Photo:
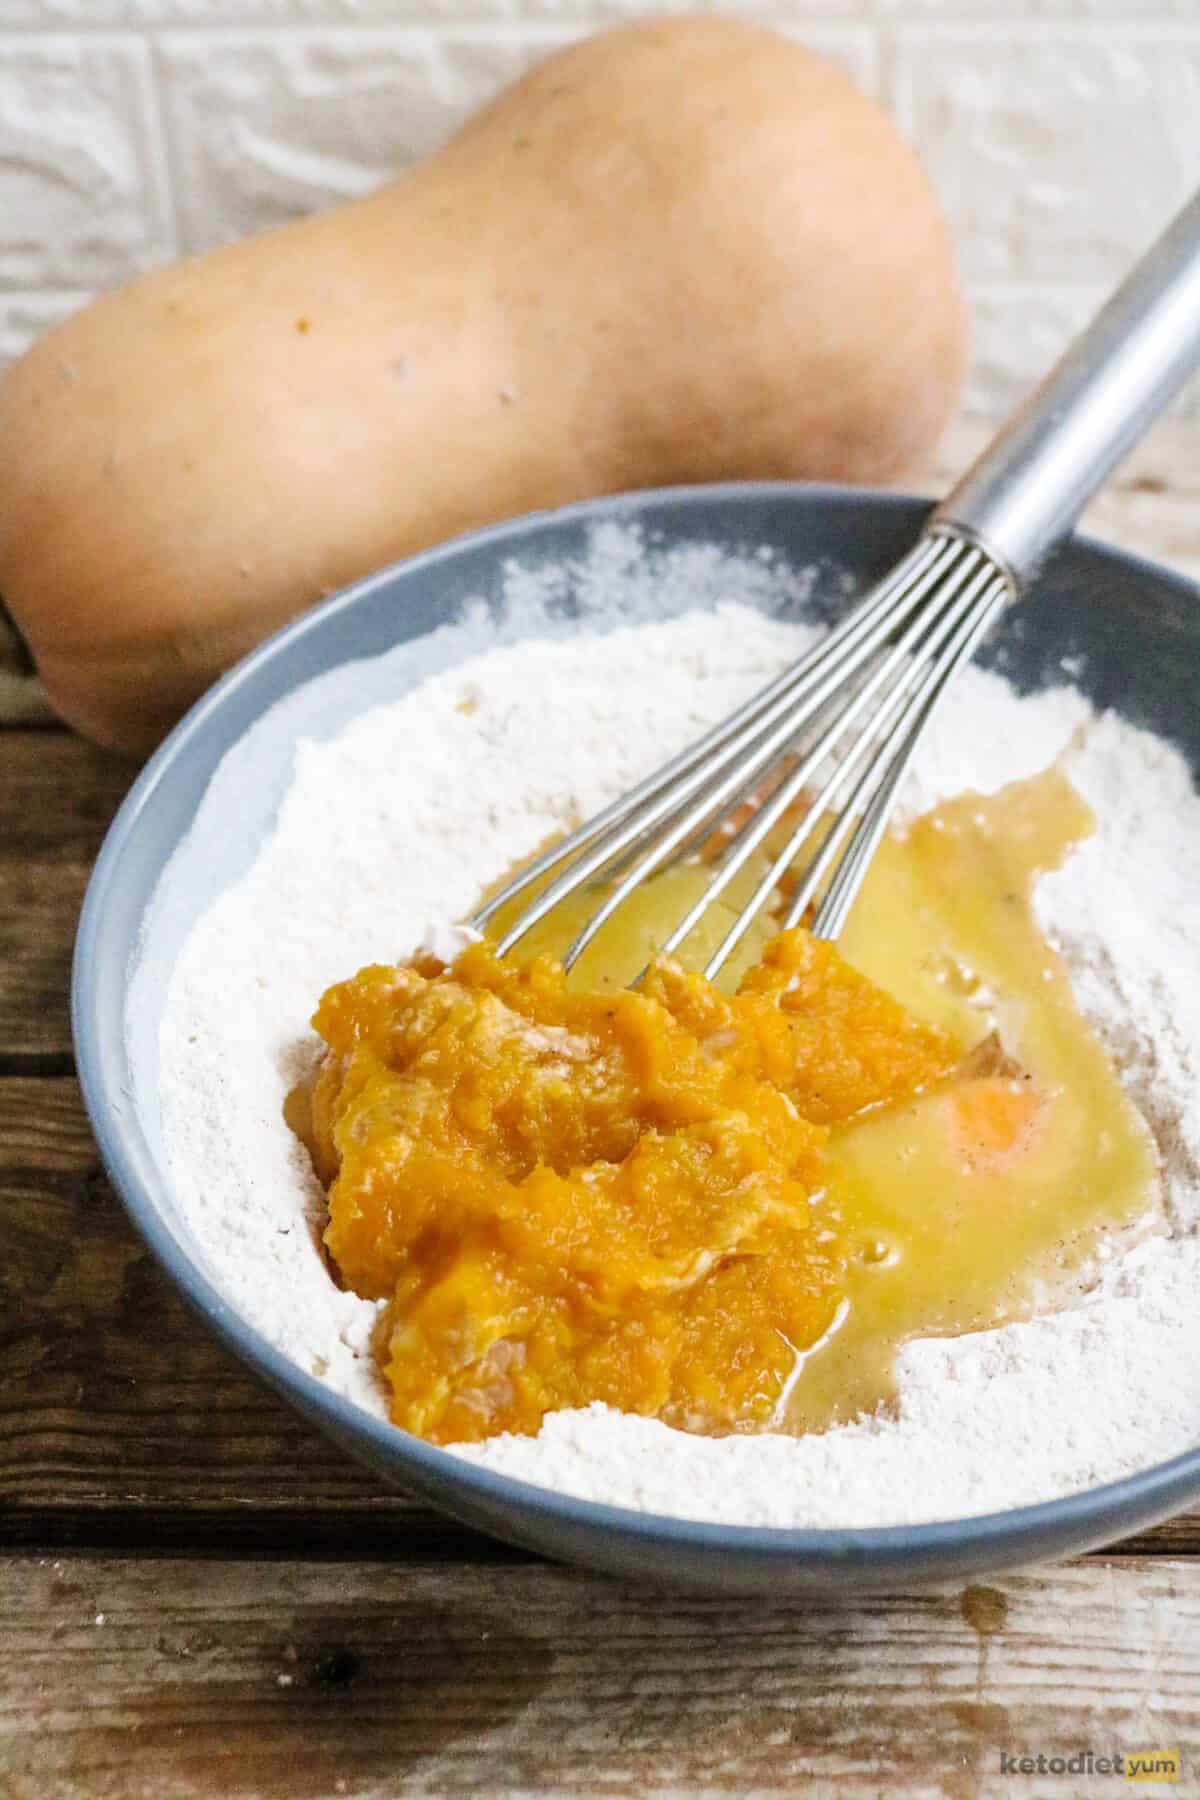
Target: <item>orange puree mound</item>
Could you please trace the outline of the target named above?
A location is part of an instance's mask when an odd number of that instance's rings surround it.
[[[737,1029],[751,1036],[753,1066],[762,1077],[785,1091],[806,1118],[821,1124],[844,1123],[874,1108],[904,1098],[952,1072],[961,1050],[944,1031],[914,1020],[892,996],[845,961],[833,945],[798,929],[781,933],[766,946],[761,963],[747,971],[730,1006]],[[722,998],[702,977],[682,977],[707,1005]],[[682,970],[669,975],[665,968],[658,978],[671,980],[677,994]]]
[[[561,966],[545,957],[514,967],[477,943],[448,968],[428,956],[411,965],[369,968],[325,993],[313,1023],[329,1047],[311,1103],[318,1166],[330,1186],[327,1244],[345,1282],[359,1294],[386,1300],[375,1345],[391,1386],[395,1422],[435,1442],[469,1441],[503,1431],[536,1432],[546,1411],[601,1401],[697,1431],[747,1430],[771,1422],[797,1355],[824,1333],[841,1299],[845,1260],[825,1151],[826,1123],[908,1095],[953,1066],[956,1048],[844,965],[834,949],[795,930],[781,935],[733,999],[665,958],[653,966],[642,991],[569,993]]]

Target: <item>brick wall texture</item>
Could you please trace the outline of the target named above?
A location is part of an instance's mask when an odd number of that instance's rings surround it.
[[[357,193],[439,143],[461,117],[551,46],[628,15],[688,9],[629,0],[0,0],[0,360],[93,292],[161,261]],[[894,113],[922,153],[955,224],[976,322],[971,409],[990,414],[1010,405],[1189,190],[1200,172],[1200,0],[781,0],[775,5],[726,0],[723,7],[769,21],[843,61]]]

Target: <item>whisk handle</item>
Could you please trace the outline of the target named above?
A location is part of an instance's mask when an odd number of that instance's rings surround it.
[[[1196,193],[1084,331],[934,513],[932,523],[947,526],[979,543],[1023,587],[1047,554],[1070,531],[1087,502],[1200,363],[1200,192]]]

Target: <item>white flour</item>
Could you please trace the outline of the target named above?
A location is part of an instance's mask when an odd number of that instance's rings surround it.
[[[558,635],[493,649],[432,677],[405,699],[363,715],[328,744],[301,743],[277,829],[247,877],[221,897],[191,934],[172,977],[161,1034],[162,1123],[180,1203],[217,1283],[260,1331],[301,1365],[371,1412],[385,1414],[384,1395],[367,1347],[375,1307],[335,1288],[318,1251],[324,1196],[281,1116],[286,1092],[315,1056],[307,1020],[323,988],[367,962],[401,957],[435,919],[462,915],[494,876],[575,815],[590,813],[744,698],[798,651],[805,630],[761,615],[803,592],[803,581],[762,557],[732,558],[704,548],[648,559],[628,530],[600,533],[579,582],[584,612],[603,634],[568,631],[554,611],[554,581],[510,571],[508,638],[539,628]],[[912,1342],[900,1356],[900,1411],[802,1440],[769,1435],[706,1441],[598,1407],[549,1417],[538,1439],[501,1439],[457,1452],[489,1467],[583,1496],[664,1513],[750,1524],[862,1525],[952,1518],[1051,1497],[1129,1473],[1191,1447],[1200,1430],[1200,942],[1186,927],[1200,891],[1200,802],[1176,753],[1114,717],[1097,718],[1070,687],[1022,699],[995,676],[969,669],[947,699],[906,797],[913,808],[969,786],[990,790],[1059,758],[1100,817],[1099,834],[1037,892],[1040,918],[1069,961],[1079,999],[1109,1044],[1160,1145],[1168,1205],[1168,1230],[1112,1262],[1087,1300],[1050,1318],[954,1340]],[[476,614],[463,629],[463,643],[486,649],[490,631]]]

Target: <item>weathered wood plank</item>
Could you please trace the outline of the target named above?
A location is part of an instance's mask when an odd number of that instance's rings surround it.
[[[0,1786],[16,1800],[55,1795],[256,1796],[260,1800],[432,1793],[921,1795],[1110,1794],[1122,1783],[1103,1776],[1034,1780],[1002,1773],[1000,1757],[1181,1750],[1188,1793],[1200,1748],[1200,1564],[1098,1560],[964,1590],[766,1607],[642,1592],[547,1566],[402,1563],[13,1558],[0,1566],[0,1610],[7,1636],[0,1718]]]
[[[397,1546],[408,1537],[444,1539],[458,1530],[377,1482],[308,1428],[215,1340],[166,1281],[132,1229],[98,1164],[76,1084],[69,1080],[0,1080],[0,1542],[153,1541],[280,1544],[289,1533],[305,1544],[348,1543],[369,1524],[372,1544]]]
[[[138,769],[137,763],[98,748],[65,731],[50,729],[41,731],[13,731],[0,735],[0,854],[6,859],[77,862],[90,862],[97,853],[106,829]]]
[[[384,1487],[309,1429],[223,1349],[178,1297],[136,1237],[102,1171],[73,1080],[0,1080],[0,1542],[35,1547],[77,1544],[275,1549],[288,1545],[304,1551],[451,1547],[476,1538]],[[1181,1517],[1138,1541],[1145,1551],[1200,1554],[1200,1513]]]
[[[72,1044],[70,1026],[70,972],[74,938],[90,868],[87,863],[12,859],[0,855],[0,1075],[28,1068],[37,1073],[37,1059],[42,1059],[52,1074],[70,1066]],[[17,734],[0,732],[0,746]]]
[[[70,1053],[69,1006],[70,957],[78,915],[91,866],[109,823],[135,772],[134,765],[60,731],[0,731],[0,1071],[31,1057],[64,1059]]]

